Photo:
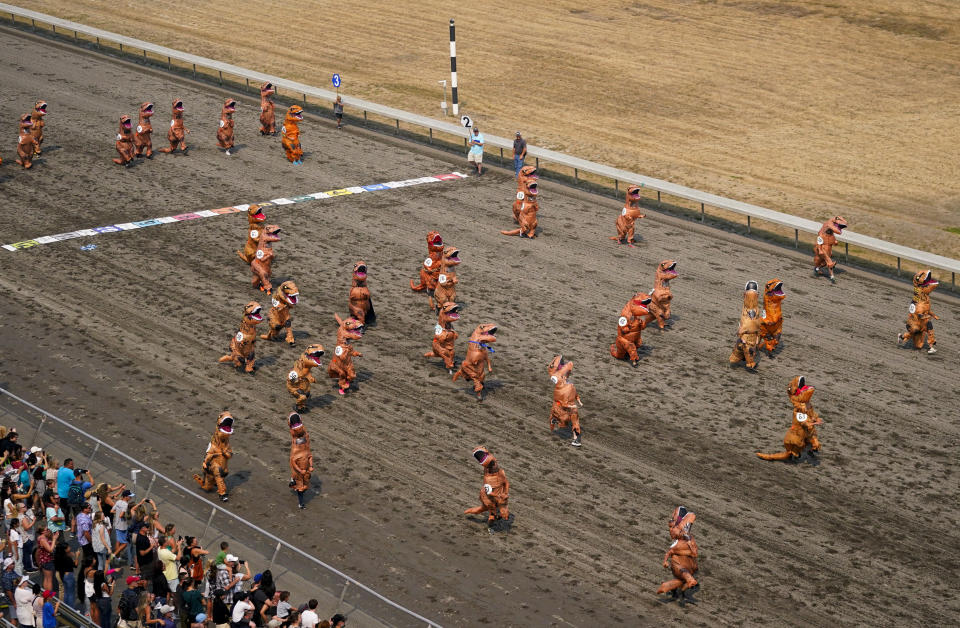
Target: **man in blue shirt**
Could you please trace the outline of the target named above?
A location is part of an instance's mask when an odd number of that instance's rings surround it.
[[[57,473],[57,482],[56,491],[60,499],[64,517],[64,524],[70,525],[71,521],[70,511],[67,502],[69,487],[74,482],[74,462],[72,458],[67,458]]]
[[[484,138],[482,134],[480,134],[478,127],[474,127],[472,135],[469,142],[470,148],[468,155],[468,163],[474,163],[477,169],[478,176],[482,176],[482,166],[483,154]]]

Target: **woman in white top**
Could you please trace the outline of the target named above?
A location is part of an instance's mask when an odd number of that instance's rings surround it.
[[[24,576],[20,579],[20,583],[14,593],[16,608],[16,616],[20,627],[34,627],[36,623],[33,606],[33,602],[36,597],[33,591],[33,586],[28,577]]]
[[[15,568],[16,573],[23,574],[23,565],[22,561],[23,555],[23,540],[19,528],[19,519],[14,517],[9,522],[10,528],[8,534],[10,553],[14,559],[16,567]]]
[[[111,546],[109,533],[105,524],[102,512],[95,512],[93,519],[93,527],[91,535],[92,548],[97,557],[99,570],[106,570],[108,553]]]

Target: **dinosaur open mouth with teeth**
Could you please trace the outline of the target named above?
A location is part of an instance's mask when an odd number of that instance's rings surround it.
[[[924,279],[921,285],[925,287],[931,285],[937,285],[939,284],[938,280],[934,279],[932,275],[931,271],[927,271]]]
[[[47,106],[46,104],[42,104],[36,108],[37,111],[43,114],[47,113],[46,112]]]
[[[231,101],[227,103],[226,108],[227,110],[231,112],[235,111],[236,103],[236,101]]]
[[[366,275],[367,267],[364,265],[359,265],[354,271],[354,276],[359,279],[365,279]]]
[[[638,187],[631,187],[628,191],[628,193],[631,199],[636,199],[640,198],[640,188]]]
[[[455,250],[448,256],[448,260],[452,262],[458,262],[460,261],[459,256],[459,251]]]
[[[219,422],[218,426],[218,430],[226,434],[232,434],[233,430],[233,426],[234,420],[231,416],[224,416]]]
[[[153,113],[153,104],[151,103],[147,105],[141,110],[145,113]]]
[[[291,305],[296,305],[298,302],[298,293],[285,294],[286,298]]]
[[[474,457],[482,466],[487,459],[490,455],[488,452],[482,449],[478,449],[473,452]]]
[[[324,351],[315,351],[308,354],[310,358],[317,366],[321,366],[321,360],[320,358],[324,355]]]
[[[770,294],[777,296],[782,296],[785,294],[782,290],[783,282],[779,282],[770,290]]]
[[[128,130],[131,129],[132,125],[131,121],[127,118],[128,119],[124,119],[122,123],[124,128]]]
[[[443,245],[443,241],[440,235],[439,234],[434,237],[430,243],[430,246],[437,247],[439,247]]]
[[[183,111],[184,107],[182,101],[177,101],[175,105],[174,104],[174,109],[177,111]]]
[[[29,114],[25,114],[21,119],[21,125],[26,126],[32,126],[32,122]]]
[[[538,195],[538,184],[534,182],[535,183],[531,183],[527,186],[527,190],[528,194],[535,196]]]
[[[262,321],[263,317],[261,313],[262,308],[258,307],[249,313],[248,317],[256,321]]]

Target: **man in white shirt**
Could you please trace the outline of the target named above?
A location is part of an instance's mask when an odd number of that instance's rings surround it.
[[[113,553],[116,556],[121,556],[121,551],[126,550],[126,556],[128,564],[133,565],[133,548],[129,541],[128,531],[129,527],[129,501],[135,496],[130,490],[124,490],[116,501],[111,510],[113,517],[113,524],[116,536],[116,546]]]
[[[308,608],[301,613],[300,618],[301,628],[315,628],[319,621],[319,617],[316,611],[319,602],[315,599],[310,599],[308,603]]]
[[[478,176],[482,176],[482,172],[483,150],[485,142],[484,137],[479,131],[479,127],[473,127],[473,132],[469,140],[468,163],[473,163],[476,167]]]
[[[232,613],[231,620],[233,624],[237,624],[243,620],[245,613],[250,612],[252,614],[254,607],[253,603],[249,599],[245,598],[236,602],[233,608]]]

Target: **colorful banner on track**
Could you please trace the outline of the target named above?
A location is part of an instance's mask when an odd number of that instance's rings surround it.
[[[163,217],[78,230],[59,234],[43,236],[10,244],[1,245],[4,250],[15,251],[76,238],[95,236],[106,233],[121,232],[149,227],[246,211],[250,204],[242,204],[233,206],[210,210],[206,210]],[[330,198],[445,181],[466,179],[467,175],[456,172],[399,181],[394,181],[369,185],[351,187],[292,197],[284,197],[258,203],[261,207],[289,205]]]

